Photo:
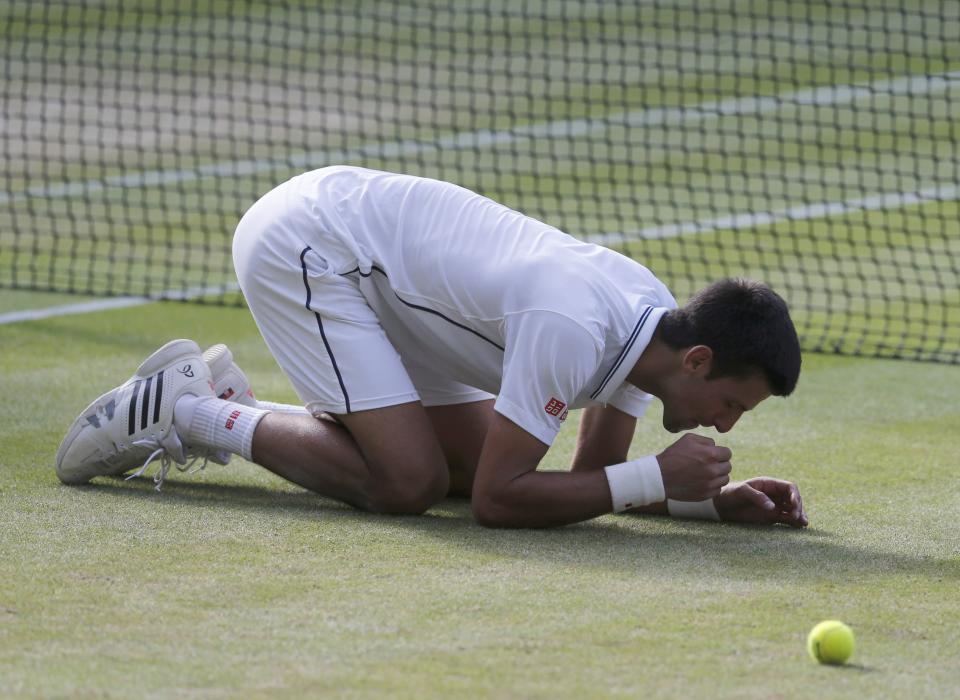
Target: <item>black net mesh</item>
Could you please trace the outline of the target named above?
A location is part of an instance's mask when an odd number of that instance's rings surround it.
[[[0,2],[0,158],[0,287],[73,293],[237,301],[229,252],[232,229],[256,197],[293,174],[336,162],[443,178],[470,187],[582,238],[603,243],[641,260],[670,286],[680,301],[717,276],[738,275],[767,280],[791,302],[806,349],[960,363],[960,253],[958,137],[960,133],[960,2],[911,0],[804,2],[745,0],[598,1],[234,2],[223,0],[62,1]]]

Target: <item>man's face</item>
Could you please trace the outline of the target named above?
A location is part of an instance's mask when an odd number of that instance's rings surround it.
[[[712,427],[722,434],[729,431],[744,412],[752,409],[771,394],[767,381],[761,374],[753,374],[746,378],[725,377],[706,380],[707,371],[700,370],[684,373],[674,381],[661,398],[663,405],[663,426],[672,433],[703,427]]]

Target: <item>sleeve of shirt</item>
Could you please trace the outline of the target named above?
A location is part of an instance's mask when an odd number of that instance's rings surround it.
[[[608,401],[608,404],[638,419],[644,415],[652,400],[653,396],[630,384],[625,382],[611,397]]]
[[[494,409],[547,445],[552,443],[567,416],[568,406],[581,392],[584,386],[597,371],[602,355],[602,350],[595,338],[583,327],[563,315],[546,311],[529,311],[509,316],[506,320],[506,347],[501,388]]]

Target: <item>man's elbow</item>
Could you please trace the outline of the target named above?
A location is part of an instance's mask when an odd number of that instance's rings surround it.
[[[472,499],[472,513],[475,521],[481,526],[491,528],[499,528],[522,527],[514,510],[505,506],[489,494],[479,493],[475,490]]]

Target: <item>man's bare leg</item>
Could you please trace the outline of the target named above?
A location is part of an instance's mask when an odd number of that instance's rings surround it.
[[[426,411],[438,440],[449,468],[450,482],[448,496],[470,498],[475,471],[493,413],[494,399],[481,401],[461,404],[427,407]]]
[[[256,428],[252,446],[253,460],[279,476],[310,490],[372,512],[401,513],[421,513],[446,495],[450,481],[444,456],[427,412],[419,402],[398,405],[336,416],[342,425],[308,416],[274,413],[264,416]]]

